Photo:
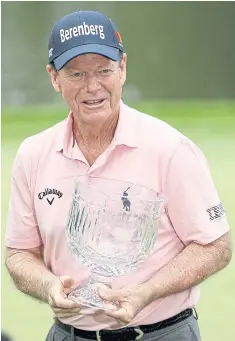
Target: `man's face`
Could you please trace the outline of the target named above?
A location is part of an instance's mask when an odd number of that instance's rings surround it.
[[[104,121],[112,115],[115,115],[118,111],[120,101],[122,93],[122,86],[124,85],[126,78],[126,55],[124,55],[121,62],[115,62],[100,55],[94,54],[87,54],[76,57],[69,62],[59,71],[55,72],[49,66],[47,69],[51,76],[51,80],[55,90],[61,92],[65,101],[74,114],[76,116],[85,123],[100,122]]]

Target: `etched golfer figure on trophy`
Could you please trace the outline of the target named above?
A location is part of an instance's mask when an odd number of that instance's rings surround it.
[[[137,185],[109,179],[99,178],[93,178],[92,184],[87,184],[82,177],[75,182],[74,192],[66,230],[67,234],[68,245],[72,253],[78,261],[88,268],[91,274],[89,282],[84,286],[72,292],[69,296],[69,298],[89,307],[105,309],[104,303],[98,293],[98,288],[102,285],[110,286],[113,279],[126,273],[133,271],[150,256],[154,249],[156,241],[158,224],[164,205],[164,198],[158,193],[145,187]]]
[[[123,209],[127,210],[125,211],[130,211],[131,205],[131,203],[129,199],[128,198],[128,194],[127,192],[130,187],[128,187],[128,189],[124,191],[121,200],[122,198],[123,205]]]

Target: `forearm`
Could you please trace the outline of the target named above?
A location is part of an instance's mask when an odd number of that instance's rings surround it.
[[[170,262],[165,266],[154,276],[146,283],[151,293],[151,299],[155,300],[155,299],[167,296],[184,291],[199,284],[206,279],[225,267],[231,261],[232,248],[231,243],[228,242],[228,237],[225,235],[215,242],[204,246],[194,243],[190,244]]]
[[[55,278],[55,276],[49,271],[44,263],[40,249],[36,252],[32,252],[29,250],[24,250],[8,249],[6,259],[6,266],[17,288],[24,293],[42,301],[47,302],[48,298],[47,292],[50,285]]]

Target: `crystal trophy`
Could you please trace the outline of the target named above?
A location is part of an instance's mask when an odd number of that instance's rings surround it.
[[[153,253],[156,240],[159,220],[164,206],[164,199],[161,194],[143,186],[111,179],[97,178],[89,178],[89,182],[85,177],[79,177],[75,182],[75,186],[66,231],[67,239],[69,248],[77,260],[79,262],[89,269],[91,274],[89,282],[81,288],[76,289],[69,294],[69,298],[86,306],[99,309],[106,309],[104,302],[99,295],[98,291],[101,286],[111,286],[111,282],[117,277],[133,271]]]

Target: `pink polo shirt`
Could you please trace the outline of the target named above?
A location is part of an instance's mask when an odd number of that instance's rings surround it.
[[[68,274],[80,283],[88,278],[90,271],[75,261],[68,248],[65,235],[65,231],[74,185],[73,179],[78,175],[86,174],[88,178],[95,176],[122,180],[146,186],[165,195],[167,199],[166,209],[161,219],[154,254],[139,267],[137,271],[114,280],[113,287],[120,287],[131,284],[144,282],[172,259],[189,243],[196,242],[204,245],[217,239],[229,230],[227,219],[212,179],[206,160],[198,147],[179,132],[164,122],[128,107],[121,102],[120,117],[113,141],[108,149],[90,167],[78,147],[73,141],[71,114],[63,121],[49,129],[26,139],[19,148],[14,162],[11,186],[11,195],[5,242],[7,247],[25,249],[33,248],[43,244],[45,249],[46,265],[57,276]],[[186,291],[156,300],[139,313],[129,325],[133,326],[153,323],[170,317],[189,307],[193,307],[199,299],[199,287],[194,287]],[[83,312],[75,317],[61,320],[63,322],[85,330],[114,329],[124,327],[115,320],[86,307]]]

